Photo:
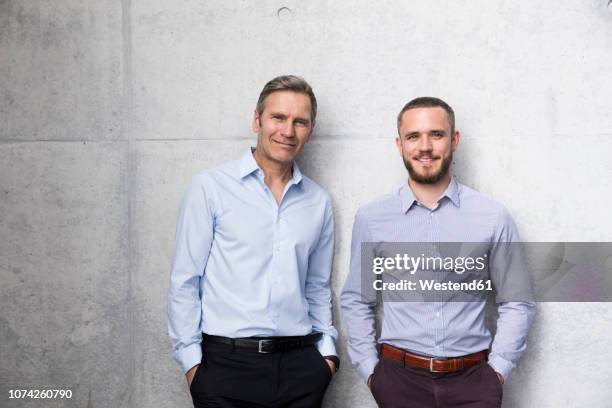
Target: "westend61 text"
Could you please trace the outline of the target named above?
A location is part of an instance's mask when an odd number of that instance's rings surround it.
[[[418,288],[416,282],[412,281],[404,280],[397,282],[384,282],[379,279],[373,282],[374,289],[378,291],[416,291],[414,290],[428,291],[492,291],[493,289],[491,280],[474,280],[470,282],[454,282],[450,281],[444,282],[437,282],[434,280],[418,280]]]

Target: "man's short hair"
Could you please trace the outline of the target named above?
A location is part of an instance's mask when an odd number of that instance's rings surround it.
[[[444,101],[438,98],[434,97],[419,97],[412,100],[405,105],[402,109],[398,115],[397,120],[397,125],[398,133],[399,135],[402,116],[407,110],[419,108],[427,108],[440,107],[446,111],[451,131],[451,136],[455,130],[455,117],[453,109]]]
[[[293,75],[283,75],[275,78],[266,83],[259,96],[256,107],[257,112],[261,115],[263,113],[265,106],[265,99],[272,93],[278,91],[291,91],[307,95],[309,97],[311,105],[311,122],[314,126],[317,110],[317,101],[311,86],[301,77]]]

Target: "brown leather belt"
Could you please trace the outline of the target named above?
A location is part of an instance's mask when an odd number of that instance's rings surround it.
[[[395,361],[403,365],[407,365],[427,370],[431,372],[452,372],[461,371],[472,367],[483,361],[487,360],[487,350],[459,357],[447,358],[443,359],[437,358],[431,358],[411,353],[384,343],[381,346],[381,353],[382,357]]]

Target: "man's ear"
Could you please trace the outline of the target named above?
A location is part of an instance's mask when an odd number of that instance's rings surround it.
[[[260,127],[261,127],[260,116],[260,115],[256,108],[254,111],[252,125],[252,129],[254,133],[259,133]]]
[[[402,156],[403,158],[402,145],[402,144],[400,136],[397,136],[395,140],[396,144],[396,146],[401,157]]]
[[[451,137],[451,143],[452,151],[455,152],[455,151],[458,147],[461,137],[461,135],[459,131],[455,131],[453,135]]]
[[[311,128],[307,138],[305,142],[305,144],[309,142],[312,138],[314,133],[314,123],[311,123]]]

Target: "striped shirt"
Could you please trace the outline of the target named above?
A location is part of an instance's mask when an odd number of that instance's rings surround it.
[[[502,205],[452,179],[436,207],[431,209],[419,203],[406,182],[399,190],[360,208],[355,217],[353,228],[349,274],[341,295],[342,313],[348,328],[348,348],[350,359],[366,382],[379,360],[376,346],[374,308],[377,303],[376,296],[362,294],[361,244],[367,242],[519,242],[516,226],[509,213]],[[512,301],[502,302],[498,300],[497,334],[494,339],[485,324],[485,301],[463,302],[383,302],[384,315],[378,343],[385,343],[420,354],[435,357],[454,357],[490,349],[489,364],[507,379],[525,348],[525,339],[535,314],[535,303],[528,301]],[[526,269],[517,272],[528,274]]]

